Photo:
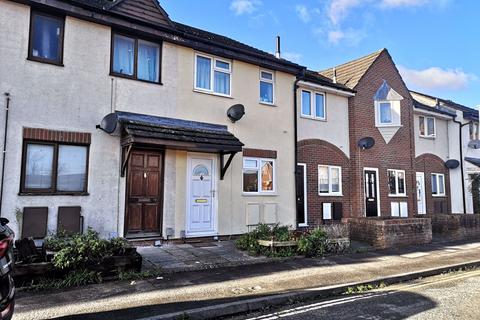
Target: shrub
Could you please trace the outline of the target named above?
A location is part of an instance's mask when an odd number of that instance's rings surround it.
[[[282,247],[272,251],[271,248],[258,245],[258,240],[288,241],[294,238],[292,233],[288,226],[281,226],[277,224],[271,226],[266,224],[259,224],[255,229],[241,236],[235,243],[236,247],[241,250],[247,251],[251,254],[259,255],[263,255],[271,257],[286,257],[296,255],[296,250],[289,247]]]
[[[327,235],[325,231],[320,228],[315,228],[312,232],[305,234],[301,236],[298,242],[298,252],[308,257],[320,257],[324,255],[326,251],[327,245]]]
[[[85,234],[76,234],[70,237],[62,235],[55,237],[49,237],[46,242],[46,247],[51,250],[56,251],[52,262],[57,269],[83,269],[89,266],[99,264],[105,257],[124,254],[129,243],[124,239],[118,238],[114,238],[110,240],[100,239],[98,233],[89,228]]]
[[[83,269],[69,272],[65,277],[59,279],[57,278],[41,278],[37,280],[32,281],[31,285],[26,290],[38,291],[58,289],[62,289],[81,286],[89,284],[99,283],[103,282],[100,273],[94,271],[90,271]]]

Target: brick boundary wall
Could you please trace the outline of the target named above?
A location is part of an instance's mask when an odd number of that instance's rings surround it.
[[[326,141],[317,139],[307,139],[297,142],[298,152],[298,163],[306,163],[307,177],[307,214],[308,224],[310,228],[327,223],[332,223],[323,220],[322,203],[326,203],[342,202],[342,217],[350,217],[350,163],[348,158],[343,151],[334,145]],[[318,165],[325,165],[340,166],[342,169],[342,196],[320,196],[318,192]]]
[[[480,239],[480,215],[466,214],[433,214],[427,216],[431,219],[432,227],[432,231],[435,237],[442,238],[446,240],[457,240]]]
[[[379,249],[391,248],[392,247],[426,244],[432,242],[432,224],[429,218],[347,218],[342,221],[349,224],[350,236],[351,240],[363,241],[368,243]]]

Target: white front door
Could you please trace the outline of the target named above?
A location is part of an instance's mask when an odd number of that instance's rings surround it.
[[[424,173],[422,172],[417,172],[416,174],[416,178],[417,198],[417,206],[418,214],[426,214],[426,209],[425,188],[425,184]]]
[[[214,167],[215,157],[206,156],[189,155],[188,164],[189,187],[187,215],[187,236],[203,236],[216,234],[215,199],[215,172]]]

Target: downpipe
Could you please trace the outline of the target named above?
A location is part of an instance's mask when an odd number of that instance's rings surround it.
[[[0,218],[2,215],[3,194],[4,188],[5,166],[6,158],[6,153],[7,139],[8,129],[9,109],[11,97],[10,99],[10,93],[6,92],[4,94],[6,98],[5,117],[4,139],[3,143],[2,158],[1,180],[0,185]]]

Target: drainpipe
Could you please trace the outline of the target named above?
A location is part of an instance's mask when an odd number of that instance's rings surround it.
[[[459,121],[455,119],[455,116],[452,117],[453,122],[459,124],[459,128],[460,154],[460,162],[461,176],[462,188],[463,208],[463,214],[466,214],[466,203],[465,186],[464,167],[463,163],[464,159],[463,158],[463,144],[462,129],[464,126],[469,124],[471,122],[468,122],[463,124]]]
[[[5,168],[6,150],[7,139],[8,127],[9,105],[10,105],[10,94],[7,92],[4,94],[6,98],[5,119],[4,138],[2,156],[2,170],[0,188],[0,218],[2,214],[3,195],[4,185]]]
[[[297,119],[298,105],[297,97],[298,83],[300,81],[305,77],[306,69],[302,69],[301,74],[297,76],[297,78],[294,83],[293,89],[294,99],[294,155],[294,175],[295,197],[295,205],[296,221],[298,217],[297,206],[297,200],[298,196],[296,192],[296,183],[297,183],[296,179],[298,172],[297,173],[298,155],[298,149],[297,145],[298,141],[298,123]],[[298,220],[295,226],[298,227]]]

